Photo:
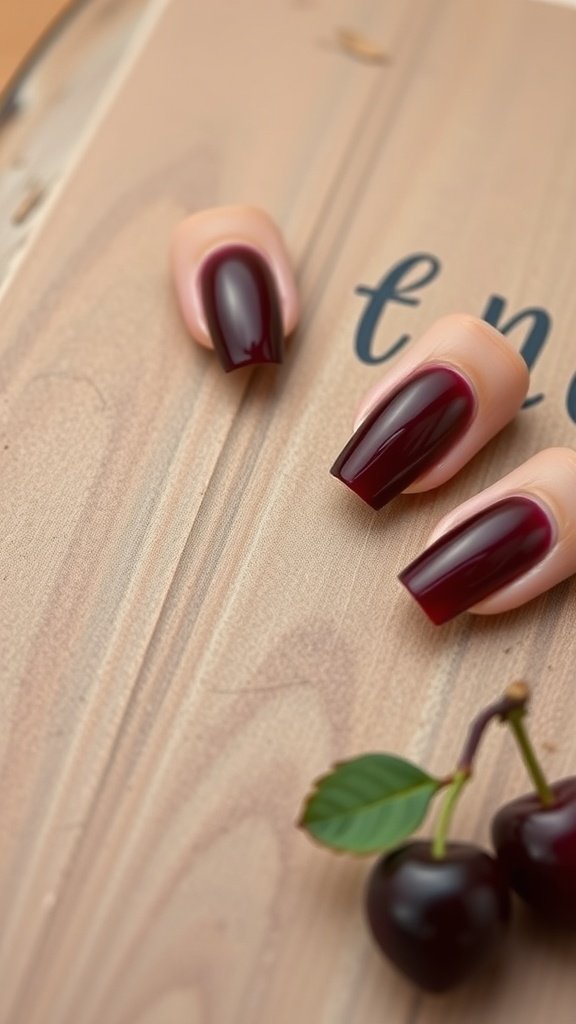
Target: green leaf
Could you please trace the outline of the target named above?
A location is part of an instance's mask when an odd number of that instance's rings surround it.
[[[315,789],[308,798],[299,824],[318,842],[333,849],[358,854],[367,854],[387,850],[399,844],[414,832],[423,821],[432,798],[445,783],[428,775],[412,763],[394,756],[374,753],[336,764],[332,772],[317,781]]]

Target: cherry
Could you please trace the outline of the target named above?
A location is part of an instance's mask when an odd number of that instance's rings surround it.
[[[576,777],[570,777],[550,785],[552,801],[545,804],[535,792],[516,799],[501,808],[494,817],[492,825],[492,836],[497,855],[511,886],[524,901],[541,914],[560,923],[576,925]]]
[[[447,843],[442,858],[435,857],[429,843],[416,840],[380,858],[376,863],[369,878],[366,896],[367,917],[375,940],[388,958],[411,980],[424,989],[437,992],[449,989],[467,977],[488,954],[494,951],[508,921],[510,910],[510,899],[500,866],[488,853],[471,844]]]

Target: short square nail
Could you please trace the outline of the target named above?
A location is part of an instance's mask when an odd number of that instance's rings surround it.
[[[206,258],[200,269],[199,280],[204,314],[214,347],[227,373],[241,367],[269,363],[281,363],[283,359],[284,338],[281,308],[273,275],[265,259],[255,249],[238,245],[220,248]]]
[[[539,504],[524,496],[513,496],[497,502],[468,519],[440,538],[399,574],[399,579],[430,619],[437,625],[447,622],[526,573],[540,562],[552,547],[555,532],[551,519]]]
[[[331,473],[376,510],[380,509],[436,463],[466,431],[473,417],[476,405],[474,392],[465,377],[449,366],[431,365],[423,368],[368,414],[332,466]]]

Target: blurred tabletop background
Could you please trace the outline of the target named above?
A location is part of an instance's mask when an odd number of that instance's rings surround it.
[[[21,253],[37,217],[70,161],[83,135],[91,112],[95,109],[121,58],[137,33],[139,22],[154,0],[0,0],[0,284],[16,253]]]
[[[137,33],[139,24],[155,0],[0,0],[0,285],[15,255],[22,252],[37,217],[54,187],[69,164],[90,114],[96,107],[116,67]],[[557,3],[575,6],[576,0],[553,0]]]
[[[70,6],[62,0],[3,0],[0,4],[0,89],[4,88],[14,72],[31,48],[43,34],[51,23]]]

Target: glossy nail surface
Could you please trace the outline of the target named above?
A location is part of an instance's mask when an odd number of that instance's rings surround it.
[[[283,330],[280,304],[273,276],[265,260],[259,253],[247,246],[231,246],[218,249],[207,257],[200,270],[200,288],[204,312],[212,341],[226,372],[245,366],[267,363],[281,363],[283,358]]]
[[[474,415],[475,399],[472,389],[464,376],[447,366],[429,365],[408,380],[381,404],[371,411],[358,428],[333,465],[331,473],[349,487],[361,498],[375,509],[380,509],[435,463],[466,430]]]
[[[549,517],[538,503],[524,496],[511,496],[484,509],[438,539],[400,574],[399,579],[435,624],[444,623],[523,575],[540,562],[551,548],[553,541],[553,528]]]

